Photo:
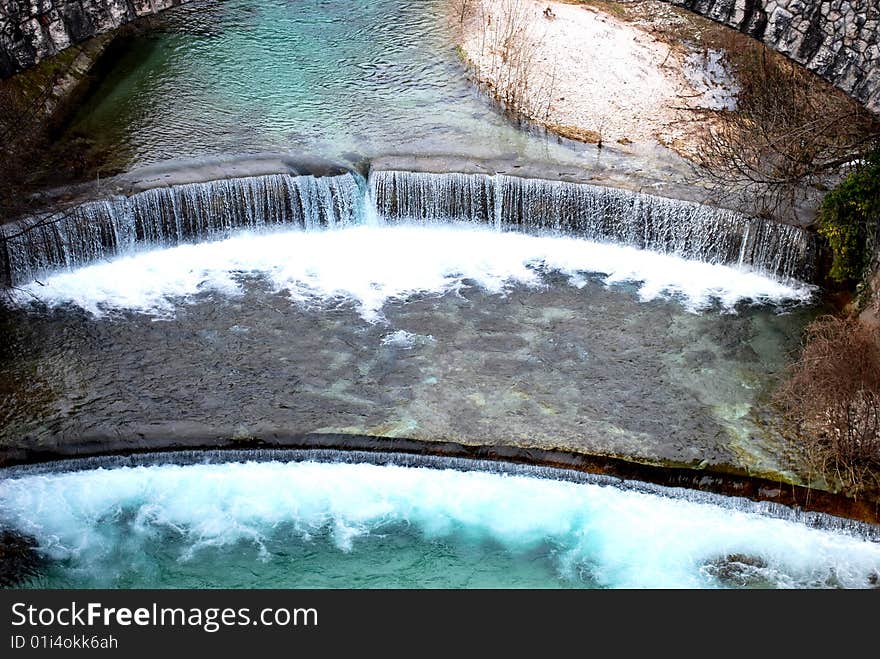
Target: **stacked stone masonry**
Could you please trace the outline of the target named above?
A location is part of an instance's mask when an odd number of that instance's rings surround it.
[[[842,90],[876,114],[880,114],[880,0],[665,0],[746,33],[816,73]]]
[[[91,37],[108,32],[136,19],[187,2],[187,0],[0,0],[0,80],[30,67],[42,60]]]
[[[880,116],[880,0],[663,0],[705,16],[748,34],[803,65],[841,89]],[[69,46],[138,18],[184,3],[189,0],[0,0],[0,78],[7,77],[59,52]]]

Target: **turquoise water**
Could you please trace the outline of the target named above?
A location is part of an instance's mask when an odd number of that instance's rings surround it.
[[[467,79],[444,8],[446,0],[326,0],[302,2],[279,0],[229,0],[222,2],[196,1],[162,14],[161,27],[127,40],[101,84],[73,121],[71,131],[102,143],[130,168],[172,160],[188,160],[270,152],[314,155],[348,159],[394,154],[453,155],[555,163],[591,169],[608,167],[608,153],[598,160],[595,148],[582,145],[567,145],[512,125]]]
[[[556,446],[560,443],[630,455],[646,454],[779,470],[787,465],[777,445],[763,446],[750,418],[813,310],[797,307],[784,314],[748,305],[800,299],[799,291],[722,268],[594,245],[585,266],[562,240],[550,253],[553,268],[539,271],[547,240],[422,230],[365,228],[331,234],[238,237],[231,241],[135,255],[52,277],[36,289],[52,311],[15,316],[29,344],[1,365],[11,384],[1,393],[0,438],[28,445],[114,436],[244,437],[276,431],[338,431]],[[880,571],[879,546],[861,537],[703,503],[596,486],[490,473],[311,463],[140,467],[17,477],[0,481],[0,523],[34,536],[50,561],[35,587],[335,587],[760,588],[867,587]],[[70,128],[103,144],[130,167],[182,160],[277,152],[356,159],[393,154],[459,155],[602,168],[592,147],[567,146],[513,126],[465,79],[438,0],[193,1],[162,16],[160,27],[130,40]]]
[[[558,481],[520,474],[305,461],[146,466],[12,477],[0,482],[0,520],[35,537],[51,562],[44,574],[29,585],[40,587],[258,587],[649,588],[863,588],[880,572],[880,545],[852,531],[816,528],[714,502],[687,500],[596,484]]]

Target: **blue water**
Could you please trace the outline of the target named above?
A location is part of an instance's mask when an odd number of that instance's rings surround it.
[[[548,177],[571,175],[649,189],[689,180],[691,168],[671,150],[661,147],[640,149],[637,155],[623,153],[613,144],[601,150],[511,122],[470,80],[456,50],[455,22],[450,20],[447,0],[311,0],[303,3],[284,0],[197,0],[160,14],[157,26],[124,40],[100,83],[74,117],[67,134],[94,148],[102,168],[91,177],[103,179],[110,173],[154,165],[173,168],[261,155],[328,158],[354,164],[365,158],[412,156],[442,159],[441,170],[485,165],[511,172],[530,166]]]
[[[468,80],[456,52],[444,0],[317,0],[302,2],[282,0],[229,0],[222,2],[200,0],[162,14],[161,27],[128,40],[105,78],[74,120],[71,131],[104,143],[131,167],[171,160],[272,152],[329,156],[371,156],[395,153],[456,154],[544,160],[584,164],[596,155],[594,149],[570,148],[514,127]]]
[[[0,520],[37,538],[51,565],[32,587],[242,587],[665,588],[863,588],[880,572],[880,544],[844,528],[817,528],[723,504],[723,498],[687,500],[593,483],[557,481],[520,474],[366,464],[367,463],[273,462],[144,466],[13,476],[0,483]]]

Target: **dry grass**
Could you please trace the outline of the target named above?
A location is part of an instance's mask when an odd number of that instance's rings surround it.
[[[532,19],[535,6],[531,0],[454,0],[453,15],[463,25],[465,21],[474,21],[478,29],[479,57],[467,61],[477,82],[500,106],[508,115],[519,121],[531,119],[539,121],[548,115],[553,91],[555,73],[545,74],[537,64],[544,35]]]
[[[775,395],[792,427],[797,443],[813,470],[851,496],[880,491],[880,329],[867,327],[856,320],[825,316],[808,325],[804,349]]]
[[[622,21],[630,23],[650,33],[657,39],[683,52],[687,51],[686,42],[695,40],[711,42],[724,33],[733,31],[715,22],[681,8],[656,0],[558,0],[567,4],[580,5],[612,16]],[[741,35],[744,40],[749,38]]]
[[[547,123],[546,128],[556,134],[568,139],[590,144],[602,144],[602,137],[599,132],[588,129],[575,126]]]

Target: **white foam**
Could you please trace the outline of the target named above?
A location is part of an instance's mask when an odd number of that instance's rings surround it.
[[[601,273],[606,284],[636,282],[641,300],[675,296],[690,310],[701,310],[717,302],[731,310],[738,302],[773,303],[809,300],[813,288],[801,283],[788,283],[742,268],[702,263],[628,247],[557,236],[536,236],[463,225],[361,226],[335,230],[306,232],[297,230],[267,234],[244,233],[225,240],[139,253],[45,277],[41,283],[31,283],[16,293],[22,305],[36,297],[52,306],[74,303],[96,315],[115,309],[130,309],[156,315],[172,314],[176,304],[206,290],[233,297],[242,291],[237,273],[261,274],[276,291],[286,290],[293,299],[309,304],[343,299],[355,301],[364,319],[379,320],[383,306],[391,300],[404,300],[415,294],[441,294],[462,289],[468,279],[491,293],[502,293],[513,286],[537,286],[543,283],[542,271],[553,270],[568,274],[573,285],[583,285],[585,273]]]
[[[55,557],[83,567],[120,554],[120,544],[137,553],[139,544],[171,531],[186,544],[180,559],[187,560],[206,547],[221,547],[241,542],[259,543],[281,525],[289,525],[302,539],[329,531],[339,551],[356,552],[362,536],[387,533],[388,523],[404,522],[430,539],[455,537],[498,542],[511,552],[526,552],[547,542],[554,547],[558,571],[565,577],[586,569],[599,584],[608,587],[690,588],[722,586],[705,566],[735,554],[761,560],[760,573],[780,587],[868,587],[870,575],[880,572],[880,544],[847,533],[822,530],[791,522],[706,504],[595,485],[545,480],[526,476],[360,464],[289,463],[269,462],[187,466],[156,466],[28,476],[0,481],[0,520],[36,537],[43,548]]]
[[[403,349],[409,349],[413,348],[417,345],[434,342],[434,337],[431,335],[420,335],[402,330],[398,330],[384,336],[381,341],[382,345]]]

